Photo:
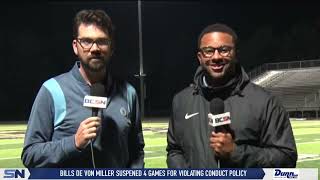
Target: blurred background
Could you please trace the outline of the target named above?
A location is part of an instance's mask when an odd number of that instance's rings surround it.
[[[320,55],[320,16],[317,2],[285,1],[280,2],[263,0],[258,2],[206,1],[141,1],[144,73],[146,74],[145,81],[145,113],[146,117],[155,116],[168,116],[170,112],[172,99],[175,94],[190,84],[198,64],[196,57],[198,36],[203,28],[210,24],[218,22],[227,24],[235,30],[239,37],[239,51],[238,56],[241,63],[248,72],[265,63],[296,61],[319,59]],[[138,16],[138,1],[92,1],[88,2],[74,1],[61,2],[55,1],[43,1],[45,2],[5,3],[0,13],[1,20],[0,37],[0,71],[2,80],[0,97],[2,101],[1,106],[1,121],[27,121],[33,102],[38,91],[43,82],[48,79],[71,69],[76,59],[72,49],[72,20],[77,10],[95,8],[104,9],[111,17],[116,28],[116,48],[113,58],[114,72],[119,76],[128,80],[140,92],[140,81],[134,75],[139,73],[139,39]]]

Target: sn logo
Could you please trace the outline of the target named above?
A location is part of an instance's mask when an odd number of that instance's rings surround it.
[[[3,178],[25,178],[25,169],[19,169],[21,170],[17,169],[6,169],[4,170],[4,174]]]

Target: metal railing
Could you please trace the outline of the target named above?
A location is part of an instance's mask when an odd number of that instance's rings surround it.
[[[298,69],[314,67],[320,67],[320,59],[314,59],[316,60],[312,60],[294,61],[287,62],[271,63],[267,63],[260,66],[254,69],[248,73],[248,74],[251,80],[257,77],[267,71],[274,70],[294,69]]]

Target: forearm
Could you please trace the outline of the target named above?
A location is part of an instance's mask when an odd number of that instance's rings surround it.
[[[76,149],[74,141],[74,136],[70,136],[62,139],[58,141],[42,142],[31,142],[24,147],[21,157],[24,165],[29,168],[40,167],[59,167],[60,164],[67,159],[74,156],[78,154],[80,154],[80,152]]]
[[[234,151],[229,158],[229,161],[237,167],[295,167],[296,165],[297,154],[295,150],[293,149],[284,148],[280,147],[259,147],[252,145],[244,144],[240,144],[242,145],[236,145]]]
[[[168,168],[188,168],[187,162],[184,156],[184,153],[182,149],[181,145],[178,144],[172,132],[173,130],[169,124],[169,129],[167,135],[167,149],[166,147],[167,153],[167,164]]]
[[[132,145],[136,147],[134,148],[133,149],[133,153],[131,154],[132,158],[130,166],[130,168],[144,168],[144,142],[142,132],[136,136],[137,138],[136,143]]]
[[[167,156],[167,164],[168,168],[189,168],[184,157],[182,152],[178,150],[169,150]]]

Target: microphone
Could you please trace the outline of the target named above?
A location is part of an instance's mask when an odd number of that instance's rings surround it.
[[[99,109],[106,108],[107,104],[107,97],[103,97],[105,94],[105,88],[103,84],[99,83],[94,83],[96,84],[92,84],[90,91],[90,95],[91,96],[87,95],[84,97],[83,106],[87,107],[92,108],[92,117],[94,116],[98,116],[98,113]],[[89,142],[90,142],[91,156],[93,167],[94,168],[96,168],[94,153],[93,146],[92,138]]]
[[[94,83],[96,84],[92,84],[90,91],[90,96],[88,95],[87,94],[84,98],[83,106],[87,107],[92,108],[92,116],[98,116],[98,113],[99,109],[106,108],[107,104],[107,97],[103,97],[105,94],[105,89],[103,84],[99,83]]]
[[[214,131],[217,133],[218,132],[230,132],[231,129],[230,128],[229,124],[231,124],[230,113],[231,112],[224,112],[224,103],[222,99],[218,98],[214,98],[210,103],[210,112],[208,115],[209,121],[209,125],[212,127],[214,127]]]
[[[210,105],[210,113],[208,114],[209,124],[212,129],[213,127],[212,131],[214,130],[216,133],[221,132],[228,132],[228,131],[230,128],[228,124],[232,123],[231,122],[230,117],[230,112],[224,112],[224,103],[222,99],[218,98],[215,98],[211,100]],[[220,158],[216,156],[217,164],[218,168],[220,168]]]

